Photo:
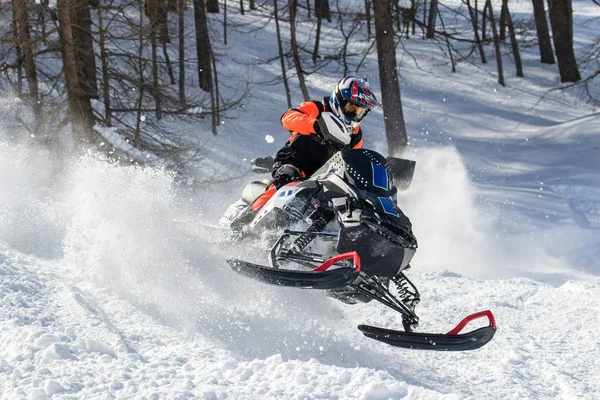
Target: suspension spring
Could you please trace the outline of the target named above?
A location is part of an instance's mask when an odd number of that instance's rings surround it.
[[[314,233],[318,233],[322,231],[331,220],[334,214],[329,211],[318,208],[308,217],[312,220],[311,225],[306,229],[305,233],[301,234],[293,243],[292,248],[294,251],[299,252],[303,250],[316,236]]]
[[[419,303],[420,299],[420,295],[418,291],[412,282],[407,278],[405,274],[401,272],[396,276],[393,280],[396,284],[398,292],[398,298],[404,303],[413,308]]]

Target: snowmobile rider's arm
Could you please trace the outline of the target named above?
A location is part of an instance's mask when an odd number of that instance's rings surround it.
[[[302,135],[308,135],[316,133],[314,126],[319,116],[324,110],[324,106],[319,103],[310,101],[312,102],[302,102],[299,107],[290,109],[281,116],[281,123],[284,128],[289,131],[296,132]]]
[[[320,102],[316,101],[302,102],[298,107],[290,109],[283,114],[281,118],[281,124],[288,131],[293,132],[293,136],[297,134],[303,135],[320,134],[318,126],[318,120],[322,112],[327,111],[326,107]],[[354,128],[354,133],[350,147],[353,149],[361,149],[363,146],[362,133],[359,125]]]

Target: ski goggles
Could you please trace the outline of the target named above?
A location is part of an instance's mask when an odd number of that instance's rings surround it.
[[[370,109],[358,105],[347,100],[343,108],[345,114],[353,120],[358,122],[362,120],[366,116]]]

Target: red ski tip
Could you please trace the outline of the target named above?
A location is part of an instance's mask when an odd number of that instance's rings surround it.
[[[330,267],[337,262],[348,259],[353,259],[354,269],[355,267],[356,272],[360,272],[360,257],[356,251],[349,252],[337,255],[327,260],[319,266],[313,269],[313,271],[318,272],[326,271]]]
[[[458,325],[446,334],[449,335],[455,335],[459,334],[466,325],[470,322],[476,319],[483,317],[487,317],[489,322],[489,326],[496,331],[496,325],[495,318],[491,310],[486,310],[484,311],[478,312],[470,315],[464,318],[457,324]]]

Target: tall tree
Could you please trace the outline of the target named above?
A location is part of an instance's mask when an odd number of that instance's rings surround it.
[[[219,13],[219,5],[218,0],[207,0],[206,5],[206,12],[213,13]]]
[[[475,40],[477,46],[480,54],[481,62],[486,65],[487,61],[479,33],[478,22],[477,12],[478,14],[477,6],[475,1],[475,9],[471,5],[470,0],[465,0],[467,5],[470,16],[470,18],[474,32]]]
[[[13,11],[12,16],[12,32],[15,50],[16,59],[17,81],[17,92],[20,97],[23,92],[23,64],[22,51],[19,38],[20,36],[17,18],[16,3],[16,0],[12,0],[12,5]]]
[[[296,20],[297,4],[297,0],[288,0],[288,4],[290,15],[290,34],[291,46],[292,54],[298,78],[300,87],[303,97],[305,101],[309,101],[310,99],[309,93],[306,85],[304,73],[301,64],[299,49],[297,41],[296,32]]]
[[[69,0],[69,5],[71,14],[70,19],[72,23],[72,30],[77,67],[81,82],[81,86],[85,95],[93,99],[99,99],[96,80],[96,71],[95,56],[93,44],[92,29],[90,9],[90,0]]]
[[[329,3],[329,0],[315,0],[314,8],[315,16],[322,19],[323,18],[327,19],[328,23],[332,21],[331,16],[331,11]]]
[[[199,86],[205,91],[210,92],[212,89],[212,82],[210,41],[204,0],[194,0],[195,31],[196,33],[196,51],[198,67]]]
[[[186,104],[185,81],[185,7],[185,0],[177,0],[178,8],[178,43],[179,65],[179,101],[181,105]]]
[[[508,0],[503,0],[503,4],[505,9],[505,23],[507,28],[508,28],[512,51],[516,69],[516,75],[519,77],[524,77],[523,70],[520,54],[519,47],[511,14],[508,5]]]
[[[90,92],[89,81],[90,77],[86,73],[92,68],[85,68],[82,64],[83,60],[77,58],[88,51],[79,47],[85,43],[81,38],[76,40],[75,26],[81,29],[87,24],[83,20],[72,20],[86,14],[78,9],[85,6],[89,15],[89,5],[87,1],[67,0],[57,0],[58,10],[61,48],[69,109],[69,115],[73,130],[75,142],[81,147],[88,147],[95,143],[93,128],[94,119],[91,101],[92,96]]]
[[[426,38],[430,39],[434,39],[436,21],[437,17],[438,7],[438,0],[431,0],[430,5],[426,34]]]
[[[573,0],[548,0],[550,21],[552,29],[554,46],[560,74],[561,82],[578,82],[581,78],[576,59],[574,54],[573,41],[572,1]]]
[[[278,7],[277,0],[273,0],[274,14],[276,29],[277,40],[279,57],[281,66],[284,88],[285,89],[288,108],[292,108],[291,96],[291,92],[290,90],[286,71],[287,69],[285,61],[285,55],[283,50],[283,46],[281,38],[281,33],[280,29]]]
[[[538,40],[539,52],[540,50],[541,63],[548,64],[554,64],[555,60],[548,25],[544,4],[544,0],[532,0],[534,16]]]
[[[489,20],[492,31],[494,43],[496,60],[498,73],[498,82],[503,86],[505,86],[505,83],[503,71],[502,56],[500,46],[500,41],[497,27],[492,5],[491,0],[486,0],[486,6],[489,13]]]
[[[106,46],[106,33],[104,21],[104,13],[103,9],[100,5],[97,9],[99,32],[99,39],[100,55],[102,70],[102,89],[104,100],[105,118],[104,122],[107,126],[111,126],[112,122],[111,92],[110,87],[109,68],[107,51]]]
[[[389,155],[394,154],[400,151],[406,147],[408,142],[406,128],[403,113],[397,69],[396,55],[394,41],[394,29],[389,0],[373,0],[377,50],[383,107],[384,116],[388,149]]]
[[[317,60],[319,48],[321,33],[322,21],[324,13],[323,9],[325,5],[325,1],[321,0],[322,1],[315,1],[315,7],[320,6],[319,10],[315,9],[315,14],[317,18],[317,24],[315,38],[315,43],[312,58],[313,64],[315,64]]]
[[[30,31],[29,10],[26,0],[13,0],[13,10],[17,27],[18,43],[17,41],[18,49],[22,49],[22,59],[27,80],[29,92],[29,99],[33,108],[36,121],[36,133],[39,128],[42,118],[42,110],[39,96],[38,81],[35,58],[34,56]]]

